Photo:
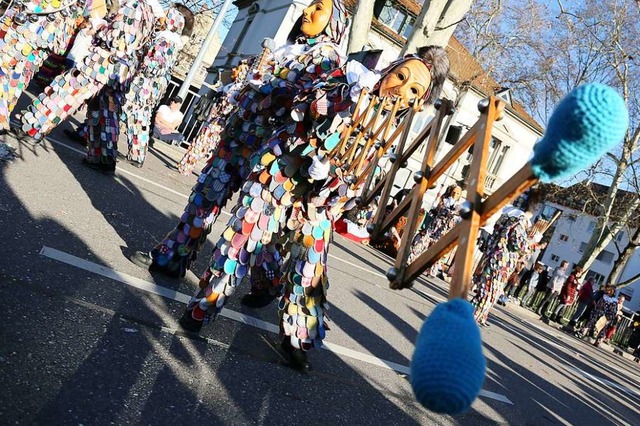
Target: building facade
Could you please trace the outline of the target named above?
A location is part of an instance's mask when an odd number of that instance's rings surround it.
[[[557,210],[563,211],[556,222],[547,247],[539,259],[546,265],[555,268],[564,260],[568,261],[571,268],[580,261],[588,242],[596,228],[597,222],[597,217],[593,215],[566,205],[570,203],[546,202],[540,214],[548,218]],[[629,244],[630,235],[633,235],[634,230],[624,227],[600,253],[584,275],[584,279],[592,276],[597,284],[611,283],[610,276],[621,251]],[[625,296],[625,308],[633,312],[640,311],[640,278],[619,290]],[[613,284],[624,282],[640,273],[640,250],[636,250],[618,279]]]
[[[480,100],[492,95],[499,95],[507,104],[505,118],[495,124],[485,187],[486,194],[490,194],[525,164],[531,154],[533,145],[542,136],[543,128],[526,113],[522,107],[511,99],[511,92],[503,89],[487,75],[480,65],[456,39],[452,38],[447,49],[451,62],[450,77],[445,86],[443,96],[456,102],[457,106],[455,114],[443,130],[443,141],[438,148],[436,161],[442,158],[465,131],[472,127],[479,116],[477,105]],[[212,83],[218,78],[219,71],[234,66],[241,60],[260,53],[263,38],[272,37],[277,45],[285,44],[295,22],[311,0],[239,0],[234,3],[238,8],[238,14],[210,71],[207,82]],[[376,0],[374,14],[367,49],[382,51],[377,68],[381,69],[398,57],[422,5],[412,0]],[[425,197],[423,205],[428,209],[447,186],[455,182],[463,183],[471,158],[470,154],[459,160]],[[395,190],[413,185],[412,175],[420,166],[424,151],[418,151],[399,174],[395,182]],[[413,135],[419,133],[433,116],[434,112],[432,106],[417,116],[412,128]],[[355,6],[355,0],[345,0],[345,4],[352,12]]]

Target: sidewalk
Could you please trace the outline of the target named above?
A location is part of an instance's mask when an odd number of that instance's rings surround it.
[[[522,318],[541,327],[548,327],[551,329],[562,332],[566,335],[574,337],[577,340],[581,340],[586,344],[592,345],[593,339],[586,336],[580,339],[572,334],[565,332],[558,323],[546,323],[540,320],[540,316],[530,309],[521,306],[516,302],[510,302],[505,306],[497,305],[493,308],[502,309],[507,309],[515,312]],[[631,351],[627,348],[623,350],[621,347],[610,344],[601,343],[598,348],[621,356],[633,362],[634,358]]]

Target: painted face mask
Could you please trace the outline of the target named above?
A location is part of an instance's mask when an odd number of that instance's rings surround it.
[[[349,24],[348,14],[341,0],[314,0],[312,4],[303,11],[302,21],[300,29],[304,36],[308,38],[316,37],[322,34],[326,35],[336,44],[341,44]]]
[[[430,71],[431,67],[427,62],[417,57],[408,56],[393,63],[382,72],[384,76],[378,84],[379,96],[384,97],[397,97],[401,99],[401,104],[400,109],[406,109],[412,100],[427,99],[430,93],[432,84],[432,80]]]

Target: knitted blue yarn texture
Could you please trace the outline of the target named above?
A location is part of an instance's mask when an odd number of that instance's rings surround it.
[[[580,86],[567,95],[557,106],[549,120],[547,129],[543,139],[534,146],[534,156],[530,163],[535,176],[545,182],[568,177],[586,168],[598,160],[601,156],[621,142],[627,130],[629,122],[628,111],[622,98],[615,90],[605,85],[595,83]]]
[[[468,410],[482,388],[485,377],[486,361],[483,354],[481,336],[473,316],[473,306],[465,300],[458,298],[438,305],[426,320],[419,334],[411,364],[411,382],[416,399],[426,408],[435,412],[449,414],[458,414]]]

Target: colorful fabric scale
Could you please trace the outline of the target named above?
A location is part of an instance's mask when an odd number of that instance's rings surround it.
[[[270,257],[270,253],[277,253],[282,243],[289,258],[281,270],[284,276],[274,276],[274,283],[283,283],[280,305],[283,334],[290,336],[293,347],[308,350],[321,344],[325,331],[326,292],[328,288],[326,269],[327,252],[332,230],[331,206],[345,200],[335,194],[348,197],[348,185],[334,178],[313,180],[309,172],[312,160],[322,150],[327,150],[324,141],[329,139],[328,128],[321,127],[324,123],[331,122],[333,117],[320,117],[330,110],[319,107],[311,93],[317,79],[323,80],[326,73],[339,66],[341,59],[332,43],[317,44],[307,53],[308,61],[304,68],[298,65],[304,57],[299,55],[284,68],[276,68],[267,88],[273,99],[283,98],[290,109],[292,120],[275,131],[262,150],[251,158],[252,171],[243,187],[239,203],[234,210],[235,214],[217,244],[208,270],[200,282],[201,288],[188,304],[194,319],[206,321],[215,317],[248,269],[241,262],[247,252],[250,266],[272,270],[278,266],[279,256]],[[288,83],[273,85],[277,78],[288,81],[292,73],[303,84],[295,97]]]
[[[204,124],[195,140],[189,146],[183,157],[178,164],[178,171],[183,175],[187,176],[191,175],[200,161],[207,159],[218,146],[220,139],[220,135],[223,131],[225,122],[223,118],[218,119],[216,118],[212,121]],[[218,112],[218,107],[214,107],[214,111]]]
[[[472,277],[477,288],[477,292],[471,303],[475,306],[474,316],[477,322],[486,322],[490,311],[500,295],[509,277],[513,272],[517,264],[518,260],[530,252],[533,241],[528,237],[527,231],[531,224],[523,212],[517,209],[512,209],[508,213],[504,213],[495,224],[493,232],[485,245],[480,265],[481,271]]]
[[[31,1],[12,2],[10,7],[1,18],[0,27],[0,129],[9,129],[9,117],[20,96],[42,64],[45,58],[51,54],[64,54],[75,31],[77,18],[81,15],[83,9],[76,0],[63,1],[59,0],[37,0]]]
[[[29,113],[24,115],[22,130],[36,139],[41,139],[66,118],[77,111],[84,102],[98,94],[87,110],[88,139],[87,162],[100,163],[115,168],[119,130],[118,122],[121,112],[121,106],[130,81],[138,66],[138,52],[144,45],[153,31],[153,19],[151,9],[146,3],[140,0],[129,0],[124,2],[118,12],[107,19],[109,23],[98,32],[94,39],[89,55],[80,63],[55,79],[29,108]]]
[[[170,8],[167,12],[167,20],[169,24],[166,30],[157,32],[145,48],[146,53],[125,95],[126,102],[123,106],[124,120],[127,126],[128,146],[127,158],[140,164],[144,163],[148,148],[152,112],[162,98],[168,86],[171,70],[182,47],[180,36],[185,24],[184,18],[176,8]]]
[[[178,172],[187,176],[193,172],[200,161],[210,157],[217,147],[229,116],[234,112],[236,104],[235,98],[244,86],[244,75],[239,75],[236,82],[231,85],[226,95],[221,97],[216,100],[211,108],[206,121],[195,140],[189,146],[183,157],[178,164]]]
[[[197,183],[193,188],[190,198],[180,222],[151,253],[155,267],[160,267],[183,276],[204,244],[212,223],[216,220],[222,208],[247,179],[252,168],[249,158],[265,146],[263,141],[271,135],[274,127],[287,123],[284,128],[297,127],[290,115],[291,102],[294,96],[319,76],[316,64],[322,62],[321,53],[327,51],[325,45],[316,39],[311,42],[300,43],[288,46],[275,52],[271,73],[266,72],[260,84],[252,84],[240,93],[236,110],[227,120],[217,148],[202,171]],[[300,72],[307,69],[306,73]]]
[[[431,218],[427,229],[417,234],[413,241],[410,254],[407,262],[410,263],[418,256],[425,251],[451,229],[461,220],[458,213],[459,203],[450,198],[439,203],[429,214]],[[434,264],[430,272],[431,276],[436,274],[439,265]]]

